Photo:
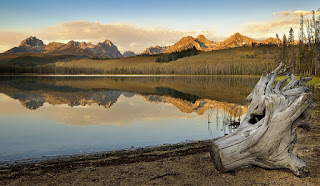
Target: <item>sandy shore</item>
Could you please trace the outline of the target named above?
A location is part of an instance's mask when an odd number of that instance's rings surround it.
[[[304,178],[299,178],[295,176],[288,170],[267,170],[257,167],[251,167],[228,173],[219,173],[210,161],[209,148],[209,141],[202,141],[185,144],[178,144],[153,148],[138,149],[131,151],[122,151],[102,154],[86,155],[53,160],[49,160],[38,163],[33,163],[2,167],[0,169],[0,185],[42,185],[46,184],[51,185],[320,185],[320,111],[316,111],[312,119],[312,129],[308,131],[299,128],[297,131],[298,135],[298,140],[294,152],[306,162],[311,176]]]

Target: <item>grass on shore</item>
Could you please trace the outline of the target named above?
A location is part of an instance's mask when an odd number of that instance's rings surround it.
[[[316,85],[320,85],[320,77],[316,77],[312,76],[312,80],[308,82],[307,81],[307,85],[315,86]],[[276,79],[276,81],[279,81],[284,79],[286,77],[284,76],[278,76]],[[295,76],[296,79],[300,78],[300,76],[299,76]],[[301,76],[302,77],[303,77],[305,76]],[[288,79],[287,81],[289,81]]]

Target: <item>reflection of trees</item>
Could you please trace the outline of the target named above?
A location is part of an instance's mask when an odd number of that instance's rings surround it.
[[[226,112],[220,109],[210,109],[208,112],[208,130],[211,136],[213,136],[211,127],[215,124],[216,128],[221,128],[221,130],[225,135],[229,134],[233,132],[237,129],[240,124],[241,119],[243,115],[247,112],[245,110],[240,108],[241,107],[234,107],[229,109],[230,112]]]
[[[166,87],[165,87],[156,87],[157,94],[162,95],[171,96],[169,97],[178,98],[188,101],[194,103],[201,97],[192,94],[180,92],[180,91],[170,88]]]

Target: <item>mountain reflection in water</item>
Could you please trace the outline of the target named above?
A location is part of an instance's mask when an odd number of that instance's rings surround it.
[[[139,147],[169,143],[175,143],[187,140],[194,140],[211,139],[230,133],[236,128],[236,124],[247,111],[246,97],[251,91],[258,79],[254,78],[212,77],[132,77],[81,77],[19,76],[0,76],[0,118],[1,122],[0,139],[0,160],[21,159],[39,157],[46,155],[60,155],[114,150],[128,148],[132,146]]]
[[[113,77],[85,78],[84,79],[73,77],[38,77],[2,77],[0,82],[1,92],[14,99],[18,99],[23,106],[31,110],[35,110],[40,108],[46,103],[54,106],[66,104],[71,107],[80,106],[90,106],[95,103],[108,109],[116,103],[121,95],[126,98],[130,98],[134,96],[138,96],[143,97],[146,101],[156,103],[167,103],[173,105],[183,112],[188,113],[196,112],[197,114],[201,115],[211,108],[220,108],[234,117],[238,117],[246,112],[246,106],[239,105],[236,103],[228,103],[228,99],[236,99],[233,97],[226,97],[226,101],[224,100],[218,101],[211,98],[216,96],[219,100],[222,94],[216,94],[217,89],[213,89],[210,93],[211,86],[207,85],[203,87],[209,93],[201,92],[198,96],[195,93],[197,87],[191,87],[195,84],[190,84],[180,87],[184,92],[165,86],[171,86],[168,83],[175,79],[164,77],[167,81],[163,81],[163,78],[156,77],[148,78],[151,82],[148,87],[145,78],[140,78],[136,77],[132,78],[117,78]],[[224,84],[228,86],[224,88],[219,86],[219,89],[224,91],[222,95],[226,95],[230,94],[230,84],[221,83],[222,80],[217,79],[215,85],[220,82],[220,86]],[[188,84],[190,76],[183,78],[178,78],[174,83],[181,86],[181,81]],[[99,87],[101,80],[106,83],[100,89]],[[206,80],[213,80],[208,77],[201,80],[207,84]],[[162,80],[162,84],[153,84],[154,81],[158,82]],[[84,84],[79,84],[78,81],[84,81]],[[87,87],[96,84],[96,87]],[[121,87],[117,85],[122,82]],[[139,87],[140,82],[143,86]],[[78,82],[73,85],[72,82]],[[133,87],[132,84],[138,84]],[[135,93],[134,91],[140,92]]]

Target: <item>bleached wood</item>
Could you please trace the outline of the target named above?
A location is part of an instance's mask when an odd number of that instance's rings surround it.
[[[211,149],[211,158],[216,168],[222,172],[226,172],[250,165],[256,165],[265,168],[272,169],[285,168],[289,169],[297,176],[303,177],[308,175],[305,163],[295,155],[292,152],[296,139],[296,127],[303,125],[308,125],[308,119],[310,118],[311,106],[313,102],[313,98],[311,94],[307,93],[308,89],[304,84],[312,78],[305,78],[295,79],[293,73],[287,72],[288,68],[285,68],[283,63],[282,63],[273,71],[267,74],[263,74],[252,92],[248,95],[247,99],[250,103],[248,111],[242,120],[237,130],[233,133],[218,139],[213,142]],[[278,75],[287,73],[286,79],[279,81],[275,85],[275,80]],[[285,85],[288,79],[291,80]]]

